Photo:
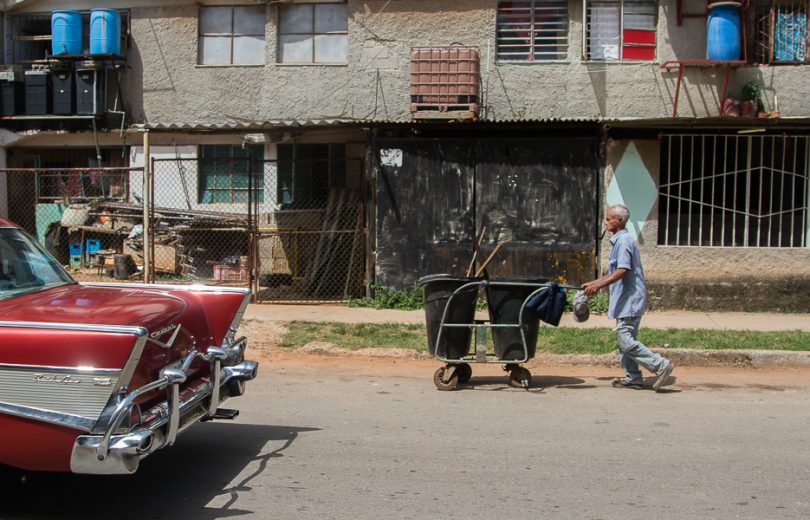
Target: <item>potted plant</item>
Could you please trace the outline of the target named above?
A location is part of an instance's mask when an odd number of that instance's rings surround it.
[[[749,82],[742,88],[742,96],[743,100],[740,107],[740,115],[744,117],[757,117],[758,113],[764,110],[764,106],[761,97],[761,87],[754,82]]]

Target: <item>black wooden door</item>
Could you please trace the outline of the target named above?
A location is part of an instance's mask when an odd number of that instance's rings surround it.
[[[464,275],[472,256],[474,236],[486,228],[482,249],[485,257],[500,243],[500,248],[487,269],[491,277],[524,276],[546,277],[578,283],[591,279],[595,270],[595,249],[598,221],[596,140],[592,138],[528,138],[523,139],[479,138],[475,139],[412,139],[380,140],[376,149],[378,164],[376,186],[376,283],[405,288],[424,275],[438,273]]]
[[[592,278],[595,268],[595,240],[598,222],[596,148],[596,140],[592,138],[530,138],[526,139],[480,139],[476,141],[476,165],[475,217],[477,229],[486,229],[482,250],[486,253],[500,243],[501,247],[488,268],[490,276],[542,276],[579,284]]]
[[[414,283],[420,276],[437,273],[463,274],[471,259],[473,224],[473,192],[474,186],[473,163],[474,147],[469,140],[409,139],[378,141],[378,159],[381,151],[385,158],[379,162],[376,183],[376,283],[397,287],[405,287]]]

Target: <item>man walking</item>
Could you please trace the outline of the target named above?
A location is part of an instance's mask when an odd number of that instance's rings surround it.
[[[653,388],[657,393],[664,386],[674,367],[674,363],[652,351],[637,339],[640,320],[646,308],[647,296],[639,250],[636,242],[626,229],[630,211],[624,205],[613,205],[606,210],[605,223],[612,236],[610,240],[612,247],[609,259],[608,273],[602,277],[584,284],[583,288],[586,295],[592,295],[605,286],[609,286],[609,299],[608,318],[616,320],[615,331],[619,347],[621,363],[625,373],[624,378],[615,380],[613,386],[637,389],[642,389],[643,377],[638,365],[657,375]]]

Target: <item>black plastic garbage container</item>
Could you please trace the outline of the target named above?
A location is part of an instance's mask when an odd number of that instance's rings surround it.
[[[487,297],[491,323],[496,324],[518,324],[520,310],[523,303],[538,287],[524,284],[543,284],[549,281],[543,278],[502,278],[490,280],[498,284],[487,285]],[[520,329],[516,327],[493,327],[492,332],[493,343],[496,355],[500,360],[518,360],[523,358],[524,350]],[[533,312],[524,309],[523,321],[528,359],[534,358],[536,351],[539,320]]]
[[[424,287],[424,305],[426,320],[428,347],[430,354],[439,357],[449,359],[459,359],[466,355],[470,352],[471,329],[467,327],[445,327],[441,335],[441,341],[437,346],[436,342],[439,335],[443,315],[448,301],[455,290],[474,280],[469,278],[455,277],[445,274],[438,274],[421,277],[417,284]],[[464,290],[453,298],[444,323],[470,324],[474,322],[476,302],[479,286],[476,285]]]

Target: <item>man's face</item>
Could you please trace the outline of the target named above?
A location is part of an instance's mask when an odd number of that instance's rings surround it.
[[[616,212],[612,210],[608,210],[605,217],[605,225],[607,229],[610,233],[614,234],[623,228],[623,223],[620,217]]]

